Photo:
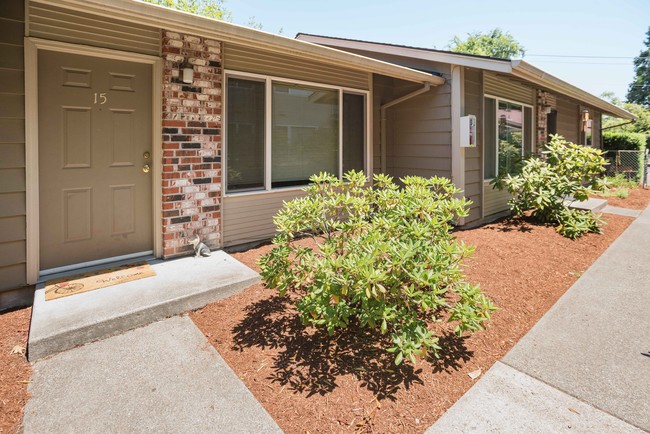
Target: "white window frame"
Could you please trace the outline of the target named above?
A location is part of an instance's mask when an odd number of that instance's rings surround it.
[[[535,139],[535,130],[534,125],[536,117],[535,116],[535,107],[530,104],[523,103],[519,101],[504,98],[489,94],[484,94],[484,99],[487,98],[494,99],[496,103],[496,111],[498,111],[499,102],[503,102],[520,105],[522,108],[522,116],[524,113],[523,108],[527,107],[531,109],[531,124],[530,128],[533,130],[531,132],[529,145],[532,150]],[[494,178],[484,178],[484,182],[490,182],[499,176],[498,152],[499,120],[495,115],[495,144],[497,144],[496,155],[497,157],[494,162],[494,166],[496,177]],[[526,144],[524,140],[526,133],[524,129],[525,124],[522,118],[522,144],[521,157],[525,155]],[[485,139],[483,142],[483,159],[485,159]]]
[[[338,171],[339,180],[343,174],[343,93],[364,95],[365,124],[364,129],[364,171],[367,176],[371,176],[370,154],[371,156],[370,126],[371,114],[369,107],[370,91],[315,82],[292,79],[276,76],[231,70],[225,70],[223,105],[222,139],[223,143],[222,161],[223,189],[225,197],[293,190],[301,190],[305,186],[272,187],[272,87],[273,83],[293,84],[338,91],[339,111],[338,152],[339,152]],[[229,192],[227,191],[228,181],[227,177],[228,171],[228,133],[227,129],[228,125],[228,78],[236,78],[265,82],[265,109],[264,156],[265,160],[264,177],[264,189]]]

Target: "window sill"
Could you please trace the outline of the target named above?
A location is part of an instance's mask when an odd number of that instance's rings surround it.
[[[277,188],[269,190],[259,190],[240,192],[233,192],[224,194],[224,198],[245,196],[260,195],[270,194],[277,193],[295,191],[301,191],[307,186],[305,185],[301,186],[296,186]]]

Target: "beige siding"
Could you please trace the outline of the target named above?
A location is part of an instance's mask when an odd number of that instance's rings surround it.
[[[579,139],[580,113],[579,103],[564,96],[558,95],[557,98],[557,133],[561,135],[570,142],[578,143]]]
[[[451,177],[451,121],[450,117],[451,109],[451,87],[448,82],[425,93],[388,109],[387,160],[387,172],[394,177],[413,175],[428,177],[434,176]],[[395,87],[395,97],[404,95],[421,87],[409,84]]]
[[[289,201],[304,194],[301,190],[284,190],[254,194],[243,194],[227,196],[223,198],[223,246],[226,247],[244,244],[272,238],[276,234],[273,218],[281,208],[284,201]]]
[[[497,189],[493,189],[492,185],[486,182],[483,187],[484,195],[484,218],[499,213],[510,210],[507,202],[510,198],[510,194],[506,191],[502,191]]]
[[[530,87],[506,77],[501,76],[491,73],[484,73],[484,92],[485,94],[499,97],[530,105],[535,105],[535,92],[533,87]]]
[[[0,12],[0,167],[0,293],[26,284],[25,261],[26,218],[25,213],[25,139],[23,42],[24,28],[24,2],[20,0],[4,0]],[[0,310],[5,306],[5,298],[0,295]]]
[[[467,115],[471,114],[476,116],[477,122],[477,148],[464,148],[465,162],[465,196],[473,202],[470,208],[470,213],[466,220],[466,224],[482,218],[480,210],[482,195],[482,167],[481,163],[482,143],[482,103],[483,99],[482,78],[482,71],[473,69],[465,68],[464,75],[464,114]]]
[[[112,19],[36,3],[30,3],[29,10],[29,26],[30,36],[53,40],[87,45],[153,55],[160,55],[160,29],[120,21]]]
[[[282,55],[253,48],[240,46],[227,43],[224,45],[223,62],[225,69],[269,75],[326,84],[366,90],[369,89],[369,74],[366,72],[342,68],[336,65],[310,61],[306,61],[298,56]]]

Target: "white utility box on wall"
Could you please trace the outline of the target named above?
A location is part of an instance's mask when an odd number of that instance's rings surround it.
[[[469,115],[460,117],[460,147],[477,147],[477,123],[475,115]]]

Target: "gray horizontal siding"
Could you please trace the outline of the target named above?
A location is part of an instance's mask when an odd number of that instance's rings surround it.
[[[159,55],[161,39],[159,29],[121,21],[42,4],[31,3],[29,7],[29,28],[30,36],[53,40],[153,55]]]
[[[484,217],[488,217],[492,215],[497,214],[509,210],[509,207],[507,203],[511,196],[508,192],[495,189],[489,183],[485,183],[483,188],[484,192]]]
[[[484,78],[483,82],[485,94],[499,97],[530,105],[535,105],[535,92],[533,87],[530,87],[509,78],[490,73],[483,73]]]
[[[451,177],[451,105],[450,84],[446,83],[426,93],[405,101],[389,109],[387,115],[387,172],[396,178],[412,175],[427,177],[438,176]],[[391,99],[399,97],[419,88],[410,84],[406,85],[398,83],[394,90]]]
[[[25,164],[25,120],[23,43],[24,27],[24,2],[20,0],[3,0],[0,10],[0,293],[4,293],[8,291],[26,285],[26,261]],[[0,310],[5,307],[4,297],[0,294]]]
[[[282,190],[278,191],[266,192],[256,194],[244,194],[227,196],[223,198],[223,246],[228,247],[270,239],[277,233],[272,219],[282,207],[284,201],[289,201],[306,193],[299,190]]]
[[[369,89],[369,76],[367,72],[343,68],[337,65],[313,61],[307,61],[299,56],[285,55],[263,51],[259,49],[224,43],[223,62],[225,68],[231,70],[261,74],[339,86],[366,90]]]
[[[482,107],[483,97],[482,74],[480,70],[465,68],[464,73],[464,115],[475,115],[477,120],[477,147],[464,149],[465,161],[465,197],[472,201],[470,208],[470,214],[465,220],[467,224],[481,218],[482,182],[481,159],[482,147]]]

